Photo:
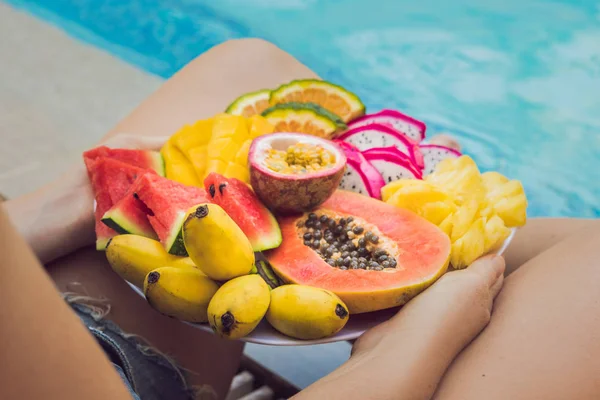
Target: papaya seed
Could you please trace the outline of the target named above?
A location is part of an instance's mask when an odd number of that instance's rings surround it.
[[[354,222],[354,217],[337,218],[310,212],[295,225],[299,228],[299,233],[304,245],[313,249],[318,255],[322,259],[333,267],[341,270],[356,269],[361,269],[377,271],[382,271],[386,268],[395,268],[398,264],[385,248],[373,246],[380,242],[379,236]]]

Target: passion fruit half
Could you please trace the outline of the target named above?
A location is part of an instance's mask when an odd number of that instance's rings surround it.
[[[253,140],[249,152],[250,182],[255,192],[264,204],[275,213],[284,214],[301,213],[314,209],[324,202],[332,195],[339,185],[345,169],[346,157],[342,149],[332,141],[314,136],[300,133],[274,133],[261,136]]]

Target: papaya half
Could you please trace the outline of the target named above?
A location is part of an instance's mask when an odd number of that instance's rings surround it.
[[[348,191],[337,190],[321,207],[309,213],[278,217],[278,221],[282,232],[282,244],[277,248],[264,253],[276,274],[286,282],[318,287],[333,292],[343,300],[352,314],[369,312],[401,306],[435,282],[448,268],[451,246],[448,236],[434,224],[410,211],[392,206],[372,198]]]

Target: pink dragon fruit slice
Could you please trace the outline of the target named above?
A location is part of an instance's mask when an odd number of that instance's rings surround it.
[[[349,130],[363,126],[374,124],[378,124],[391,127],[403,133],[416,143],[420,143],[425,137],[426,125],[422,122],[415,119],[398,111],[389,109],[385,109],[376,113],[365,115],[351,122],[348,126]]]
[[[383,177],[385,182],[388,183],[401,179],[422,179],[422,173],[420,169],[414,165],[410,159],[405,154],[400,152],[396,147],[390,146],[392,147],[370,149],[362,153],[364,154],[365,159],[371,163],[380,173]]]
[[[449,158],[456,158],[462,155],[459,151],[445,146],[432,144],[420,145],[421,154],[423,154],[424,160],[423,176],[426,176],[433,172],[438,163],[444,159]]]
[[[382,176],[374,166],[370,162],[366,160],[362,153],[354,146],[348,143],[340,141],[335,141],[345,152],[347,159],[346,169],[339,186],[340,189],[348,190],[372,197],[377,199],[381,199],[381,188],[386,185]]]
[[[360,151],[365,151],[372,148],[377,148],[394,146],[398,148],[400,152],[406,154],[417,167],[424,168],[424,161],[418,145],[401,132],[393,128],[380,124],[374,123],[348,130],[336,139],[353,144]]]

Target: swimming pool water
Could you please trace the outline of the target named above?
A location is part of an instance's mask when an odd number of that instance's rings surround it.
[[[275,43],[298,58],[324,78],[348,87],[362,97],[370,112],[385,108],[396,108],[426,122],[429,134],[448,132],[456,135],[483,170],[495,169],[524,183],[530,203],[529,216],[561,216],[600,217],[600,21],[600,6],[595,0],[563,1],[531,0],[421,0],[417,2],[385,0],[91,0],[5,0],[67,30],[72,35],[104,49],[150,72],[166,78],[203,51],[230,38],[262,37]]]

